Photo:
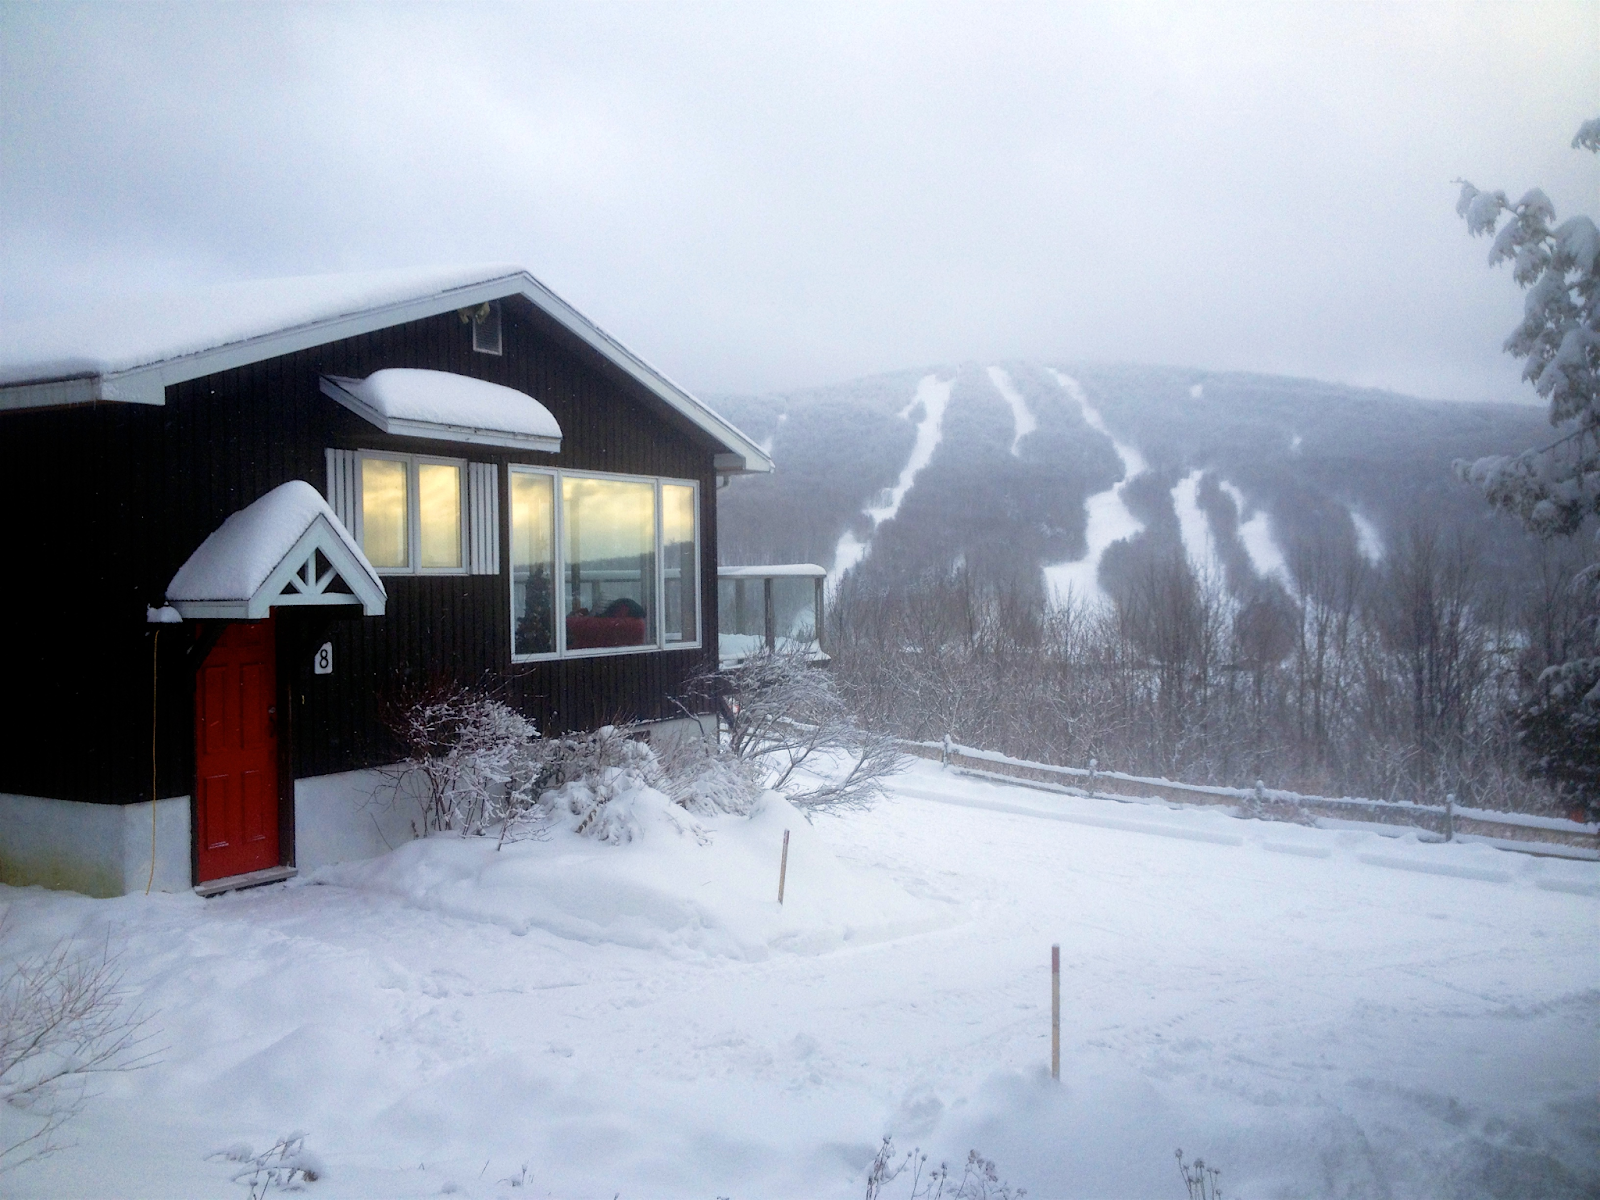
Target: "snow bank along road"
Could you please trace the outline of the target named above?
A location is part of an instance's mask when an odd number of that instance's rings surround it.
[[[562,837],[503,850],[443,837],[304,882],[204,901],[186,895],[97,901],[32,889],[0,889],[13,956],[66,937],[120,946],[128,983],[160,1028],[161,1063],[142,1073],[110,1076],[71,1131],[78,1146],[0,1179],[10,1196],[244,1196],[216,1149],[301,1131],[328,1169],[309,1196],[858,1197],[879,1135],[957,1162],[976,1146],[1035,1197],[1183,1197],[1172,1149],[1221,1165],[1229,1197],[1582,1197],[1600,1190],[1600,958],[1595,955],[1600,866],[1396,839],[1061,797],[949,776],[918,762],[875,811],[806,824],[777,802],[749,822],[719,817],[680,834],[663,818],[625,848]],[[1048,1081],[1050,943],[1063,947],[1063,1081]],[[773,900],[783,827],[794,828],[784,911]]]

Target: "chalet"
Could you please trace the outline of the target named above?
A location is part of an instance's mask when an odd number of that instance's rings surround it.
[[[382,720],[383,704],[407,686],[449,680],[489,687],[548,732],[684,717],[676,699],[686,678],[717,664],[716,484],[728,474],[772,469],[762,449],[519,268],[487,268],[272,280],[96,308],[0,332],[0,487],[14,526],[0,676],[6,693],[0,773],[0,879],[112,895],[153,887],[213,891],[383,849],[408,833],[411,816],[375,799],[374,769],[396,757]]]

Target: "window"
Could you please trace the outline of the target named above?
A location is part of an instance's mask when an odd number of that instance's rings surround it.
[[[688,485],[662,483],[663,613],[664,641],[669,644],[698,642],[698,602],[699,562],[697,554],[695,489]]]
[[[689,482],[569,473],[514,466],[510,469],[513,657],[520,659],[538,656],[698,646],[699,642],[699,603],[698,486]]]
[[[655,483],[568,476],[562,479],[562,495],[565,622],[568,650],[655,644],[656,569]]]
[[[512,469],[510,479],[512,518],[512,589],[513,655],[517,657],[555,653],[556,649],[554,620],[555,550],[554,476]]]
[[[466,568],[463,511],[464,462],[412,456],[363,453],[360,458],[360,539],[362,550],[375,568],[385,573],[464,573]]]

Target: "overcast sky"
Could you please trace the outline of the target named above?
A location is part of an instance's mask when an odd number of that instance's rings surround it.
[[[437,263],[518,262],[681,383],[705,392],[778,390],[929,364],[1016,359],[1131,361],[1287,373],[1453,398],[1530,398],[1500,344],[1519,314],[1520,293],[1453,213],[1456,176],[1513,192],[1542,185],[1563,215],[1600,209],[1600,165],[1569,145],[1581,120],[1600,114],[1600,0],[1588,3],[1218,7],[916,4],[184,6],[0,4],[0,314],[18,320],[79,291]]]

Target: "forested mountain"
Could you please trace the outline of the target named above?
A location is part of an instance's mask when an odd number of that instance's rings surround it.
[[[1078,597],[1115,596],[1149,560],[1185,554],[1193,566],[1217,569],[1235,595],[1272,582],[1293,589],[1294,562],[1312,546],[1346,550],[1376,561],[1414,529],[1463,538],[1506,580],[1527,575],[1535,550],[1516,522],[1490,512],[1478,491],[1452,476],[1451,461],[1531,446],[1549,433],[1542,410],[1531,407],[1440,402],[1299,379],[1172,368],[1014,363],[928,368],[778,395],[712,397],[712,404],[770,449],[779,469],[772,476],[737,478],[719,494],[720,541],[724,562],[810,561],[841,574],[860,551],[857,578],[886,587],[960,567],[1003,588],[1059,598],[1069,584]],[[905,480],[920,429],[933,454]]]

